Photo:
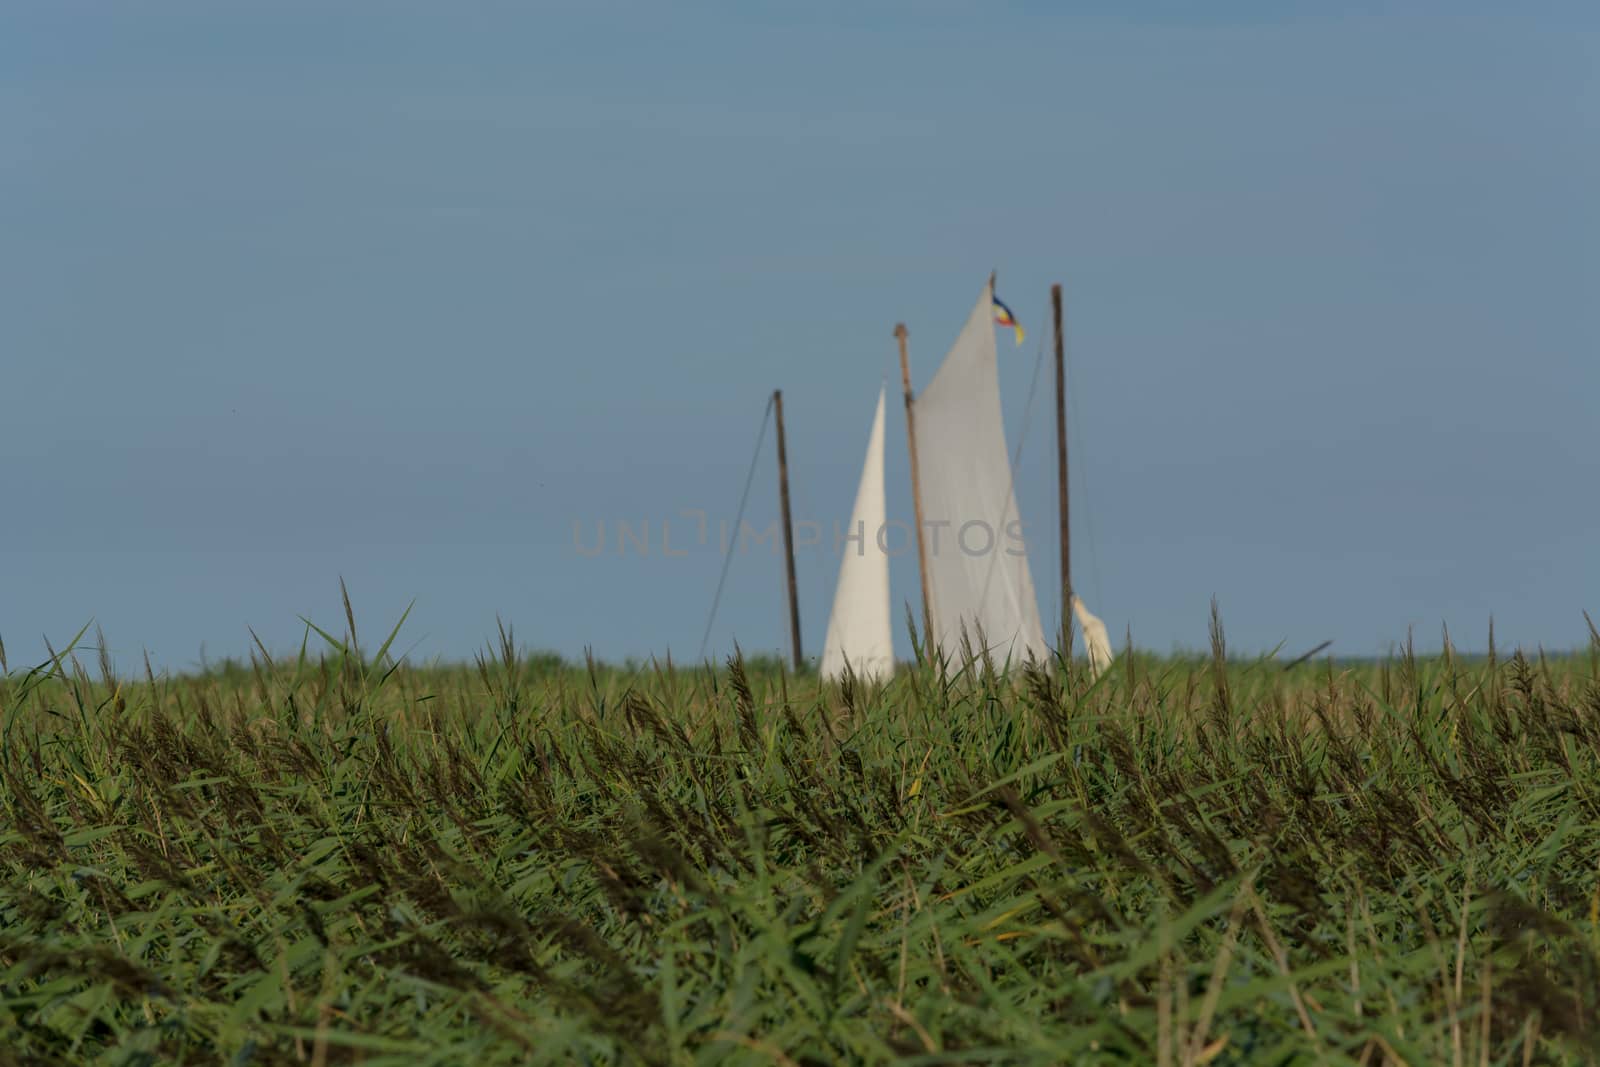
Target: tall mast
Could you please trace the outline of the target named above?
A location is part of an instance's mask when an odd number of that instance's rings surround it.
[[[792,531],[792,525],[781,390],[775,390],[773,396],[775,412],[780,499],[786,567],[787,592],[793,663],[796,672],[802,669],[803,661]]]
[[[1054,324],[1054,340],[1059,512],[1059,539],[1061,586],[1061,630],[1064,653],[1070,655],[1072,585],[1071,580],[1067,440],[1064,373],[1064,342],[1062,286],[1058,283],[1051,286],[1051,296]]]
[[[932,648],[934,640],[925,539],[925,527],[920,490],[919,465],[914,420],[914,398],[909,371],[908,344],[908,332],[904,323],[898,323],[894,332],[898,345],[905,403],[912,488],[923,614],[923,640],[925,648]]]

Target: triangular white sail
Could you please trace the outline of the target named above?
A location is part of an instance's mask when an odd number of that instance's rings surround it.
[[[894,670],[890,614],[888,557],[877,541],[886,519],[884,483],[884,393],[881,388],[867,446],[866,456],[847,532],[855,539],[846,541],[819,671],[823,678],[843,677],[847,665],[859,679],[876,681],[888,678]]]
[[[915,399],[915,426],[927,547],[928,582],[935,642],[947,655],[960,656],[963,625],[976,645],[980,634],[996,660],[1020,662],[1031,656],[1045,661],[1049,653],[1040,622],[1005,443],[998,382],[991,285],[986,283],[974,310],[931,383]]]

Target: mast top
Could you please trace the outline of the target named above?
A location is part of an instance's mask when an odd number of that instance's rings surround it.
[[[902,339],[908,336],[908,330],[903,322],[896,324],[893,334],[896,338]]]

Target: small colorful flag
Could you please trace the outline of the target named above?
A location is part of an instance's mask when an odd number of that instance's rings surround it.
[[[997,296],[992,296],[994,312],[994,320],[998,325],[1011,327],[1015,331],[1016,343],[1019,347],[1023,343],[1024,331],[1022,327],[1017,321],[1008,306],[1003,303]]]

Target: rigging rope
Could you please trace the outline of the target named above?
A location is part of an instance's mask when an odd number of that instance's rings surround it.
[[[1073,445],[1072,449],[1078,472],[1078,481],[1083,507],[1078,511],[1083,515],[1089,543],[1090,569],[1095,591],[1096,607],[1103,608],[1104,601],[1102,593],[1094,527],[1094,510],[1089,504],[1089,494],[1086,470],[1084,438],[1082,432],[1082,420],[1077,402],[1077,389],[1070,389],[1068,393],[1068,403],[1071,408],[1072,418],[1071,431]],[[1065,365],[1069,381],[1076,377],[1072,361],[1072,346],[1064,344]],[[1063,331],[1065,335],[1066,325],[1064,316]]]
[[[773,410],[773,397],[769,395],[765,411],[740,500],[734,526],[736,538],[740,528],[767,430]],[[703,661],[714,623],[715,617],[733,556],[731,540],[725,550],[723,565],[701,643],[698,658]]]

